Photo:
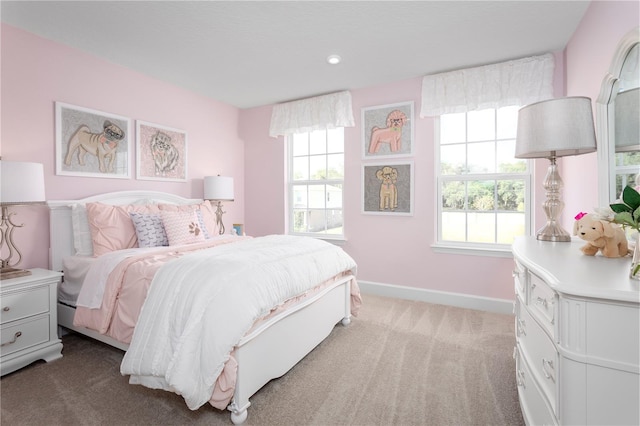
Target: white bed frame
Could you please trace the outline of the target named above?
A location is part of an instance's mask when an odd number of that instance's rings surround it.
[[[268,382],[283,375],[327,337],[339,321],[344,325],[350,324],[350,282],[353,277],[349,275],[340,279],[303,303],[272,318],[244,337],[237,346],[235,357],[238,363],[237,379],[233,399],[227,408],[231,411],[231,419],[234,424],[241,424],[247,419],[247,410],[250,405],[249,398]],[[149,203],[189,204],[200,203],[202,199],[189,199],[167,193],[151,191],[123,191],[103,194],[76,200],[49,201],[50,213],[50,270],[63,271],[62,261],[65,257],[75,255],[71,211],[72,204],[84,204],[90,202],[98,202],[114,205]],[[75,308],[58,302],[58,322],[59,326],[90,337],[126,351],[129,346],[87,328],[73,326]]]

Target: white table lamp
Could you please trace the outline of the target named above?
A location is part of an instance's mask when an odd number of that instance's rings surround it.
[[[596,150],[596,142],[591,103],[591,99],[586,97],[568,97],[543,101],[528,105],[519,109],[515,157],[528,159],[535,158],[549,158],[550,164],[543,185],[547,192],[543,207],[547,217],[547,224],[537,232],[537,239],[545,241],[571,241],[571,235],[561,227],[557,220],[564,207],[560,194],[563,183],[556,165],[556,158],[558,157],[588,153]]]
[[[222,201],[234,201],[234,186],[232,177],[226,177],[218,175],[219,176],[208,176],[204,178],[204,199],[206,200],[217,201],[216,218],[216,223],[219,230],[219,234],[224,234],[225,230],[222,220],[222,215],[225,213],[222,209]]]
[[[7,247],[7,257],[1,259],[0,280],[20,276],[30,275],[29,271],[12,268],[22,260],[22,256],[13,239],[15,228],[22,228],[24,224],[16,225],[12,220],[13,213],[9,211],[9,206],[36,204],[43,204],[45,200],[44,176],[43,165],[38,163],[6,161],[0,160],[0,203],[2,215],[0,225],[1,233],[0,248]]]

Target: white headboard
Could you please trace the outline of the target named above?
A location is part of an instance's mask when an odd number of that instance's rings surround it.
[[[112,205],[141,204],[155,204],[159,203],[174,204],[193,204],[202,202],[202,199],[189,199],[172,194],[155,191],[121,191],[101,194],[77,200],[56,200],[47,202],[50,209],[50,237],[49,260],[49,268],[56,271],[62,271],[62,259],[75,254],[72,220],[72,205],[77,204],[85,204],[91,202],[99,202]]]

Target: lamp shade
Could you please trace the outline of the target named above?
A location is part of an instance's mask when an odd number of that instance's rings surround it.
[[[234,201],[234,186],[232,177],[216,176],[208,176],[204,178],[204,199],[209,200],[230,201]]]
[[[552,156],[558,157],[588,153],[596,150],[596,142],[591,103],[591,99],[586,97],[567,97],[542,101],[525,106],[519,110],[515,154],[515,158],[548,158]]]
[[[640,150],[640,88],[633,89],[618,93],[615,99],[615,152],[623,152],[636,151]]]
[[[43,165],[39,163],[25,162],[19,162],[0,160],[0,183],[1,187],[0,198],[0,204],[5,205],[17,205],[24,204],[41,203],[45,201],[45,193]]]

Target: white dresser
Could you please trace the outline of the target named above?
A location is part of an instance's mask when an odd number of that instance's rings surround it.
[[[57,334],[57,287],[63,274],[43,269],[32,269],[32,275],[0,281],[1,347],[0,369],[2,375],[12,372],[37,360],[42,359],[48,362],[62,357],[62,344]]]
[[[561,242],[546,242],[524,237],[516,240],[512,247],[516,266],[514,272],[516,296],[515,308],[516,320],[516,376],[522,412],[527,425],[573,425],[640,425],[640,282],[628,279],[631,258],[610,258],[585,256],[579,249],[585,241]]]

